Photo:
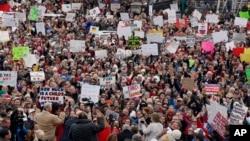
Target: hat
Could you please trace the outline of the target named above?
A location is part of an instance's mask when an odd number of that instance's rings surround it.
[[[180,130],[173,130],[171,134],[171,135],[174,139],[179,140],[180,139],[182,134]]]
[[[35,112],[35,109],[31,108],[33,109],[29,109],[28,113],[29,113]]]
[[[198,134],[205,135],[204,131],[200,128],[198,128],[194,130],[194,133]]]

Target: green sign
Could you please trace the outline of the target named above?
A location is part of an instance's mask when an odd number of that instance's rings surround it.
[[[246,68],[245,72],[246,72],[247,81],[248,80],[250,80],[250,68]]]
[[[38,21],[39,16],[40,12],[40,10],[36,7],[32,7],[30,10],[30,12],[29,19],[33,21]]]
[[[247,11],[245,12],[239,12],[240,17],[243,18],[248,19],[249,17],[249,12]]]
[[[135,36],[131,36],[131,38],[130,36],[128,40],[129,42],[129,46],[131,49],[135,49],[139,47],[140,45],[140,38],[136,36],[135,38]]]
[[[24,46],[20,46],[18,47],[14,47],[12,48],[13,60],[17,60],[24,59],[22,58],[26,55],[24,54],[28,54],[30,52],[29,47]]]

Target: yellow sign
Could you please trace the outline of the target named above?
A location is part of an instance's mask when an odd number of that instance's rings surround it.
[[[244,61],[248,63],[250,63],[250,54],[247,54],[245,53],[240,55],[240,60],[243,62]]]

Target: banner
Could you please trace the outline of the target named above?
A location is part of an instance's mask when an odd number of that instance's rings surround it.
[[[141,96],[140,89],[140,84],[134,84],[136,85],[127,86],[123,87],[123,90],[124,98],[132,98]]]
[[[12,48],[13,60],[17,60],[24,59],[22,58],[26,55],[24,54],[29,54],[30,50],[29,47],[23,46],[17,46],[19,47],[14,47]]]
[[[17,84],[17,72],[15,71],[0,71],[0,85],[5,86],[14,86],[14,88]]]
[[[205,84],[204,89],[206,94],[217,94],[220,90],[220,84]]]
[[[237,102],[235,102],[233,106],[232,113],[230,115],[230,125],[242,125],[245,117],[248,110],[248,108],[246,106],[242,105]]]
[[[44,80],[45,80],[45,73],[42,71],[38,71],[40,72],[30,72],[31,83],[32,82],[40,82]]]
[[[112,85],[116,83],[116,79],[115,76],[111,76],[113,77],[109,77],[99,78],[100,85],[101,89],[103,89],[107,88],[107,89],[111,88]]]
[[[82,100],[82,98],[87,98],[94,102],[95,103],[97,103],[99,100],[100,86],[94,85],[84,84],[83,82],[81,89],[81,93],[80,100]]]
[[[62,88],[54,88],[42,87],[40,88],[39,97],[39,101],[41,105],[45,105],[43,104],[48,103],[56,102],[60,104],[63,104],[64,102],[64,89]]]

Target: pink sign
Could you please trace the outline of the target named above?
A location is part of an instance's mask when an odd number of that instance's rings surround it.
[[[202,42],[202,51],[205,52],[212,52],[213,54],[214,50],[214,46],[213,42],[209,41],[205,41],[207,42]]]

